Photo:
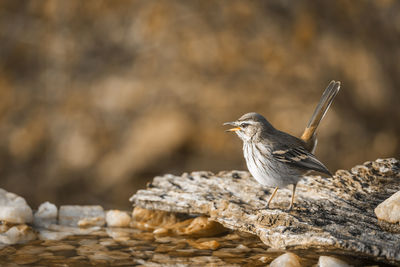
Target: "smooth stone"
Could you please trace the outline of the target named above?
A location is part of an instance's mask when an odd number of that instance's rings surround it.
[[[12,223],[17,223],[19,224],[32,222],[33,218],[32,210],[27,204],[24,198],[0,188],[0,220]]]
[[[120,241],[128,241],[130,238],[130,234],[132,234],[128,231],[124,231],[124,229],[112,228],[108,228],[107,227],[106,232],[110,238],[111,237],[113,240]]]
[[[16,264],[24,265],[28,264],[32,264],[40,260],[36,255],[28,254],[24,254],[26,255],[18,255],[14,260]]]
[[[343,261],[334,257],[326,256],[320,256],[318,263],[318,267],[349,267],[352,266]]]
[[[4,233],[0,234],[0,243],[11,245],[12,244],[22,243],[36,239],[36,235],[30,227],[24,224],[20,225],[18,225],[10,228],[9,230]]]
[[[191,246],[197,249],[201,249],[201,250],[205,249],[210,250],[214,250],[218,249],[221,245],[218,241],[214,240],[203,241],[199,240],[193,240],[189,239],[185,241]]]
[[[84,228],[80,228],[67,226],[52,224],[50,225],[49,225],[47,229],[39,229],[39,239],[44,240],[55,240],[53,241],[61,240],[69,236],[78,235],[87,235],[91,234],[96,231],[100,230],[100,227],[96,226],[94,227]]]
[[[103,226],[105,223],[105,216],[104,211],[102,207],[98,205],[89,205],[85,206],[73,205],[65,205],[60,207],[59,214],[59,224],[61,225],[72,226],[76,227],[77,226],[83,227],[96,226]]]
[[[270,263],[270,267],[301,267],[301,265],[299,261],[299,257],[296,255],[292,253],[285,253],[276,258]]]
[[[129,227],[131,220],[131,219],[130,215],[126,212],[125,212],[118,210],[110,210],[106,212],[106,220],[107,226],[112,227]]]
[[[76,249],[75,246],[74,246],[67,244],[61,244],[59,245],[51,246],[47,248],[49,251],[53,251],[53,252],[57,251],[61,251],[74,250]]]
[[[56,232],[48,230],[40,229],[39,232],[39,236],[38,234],[39,239],[44,240],[61,240],[69,236],[73,235],[72,233],[68,232]]]
[[[97,226],[101,226],[105,225],[105,218],[101,216],[96,217],[86,218],[85,218],[78,221],[78,223],[77,223],[79,227],[86,227]]]
[[[35,213],[34,216],[34,225],[38,227],[42,227],[46,228],[51,224],[56,224],[57,222],[58,209],[55,205],[49,202],[45,202],[40,205],[38,209]]]
[[[376,207],[375,209],[375,213],[378,219],[383,220],[390,223],[399,223],[400,221],[400,191],[398,191]]]

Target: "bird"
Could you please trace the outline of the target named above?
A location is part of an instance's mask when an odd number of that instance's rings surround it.
[[[298,138],[287,133],[274,128],[270,122],[264,117],[258,113],[252,112],[245,114],[235,121],[222,124],[235,127],[225,131],[236,133],[243,142],[243,154],[249,171],[256,181],[262,185],[275,188],[268,200],[266,207],[268,209],[272,200],[280,188],[292,185],[292,198],[288,209],[289,211],[293,208],[297,183],[308,172],[313,171],[332,176],[332,174],[322,162],[313,154],[317,145],[317,139],[316,130],[318,126],[328,110],[332,102],[339,91],[342,83],[332,80],[325,90],[308,123],[302,135]]]

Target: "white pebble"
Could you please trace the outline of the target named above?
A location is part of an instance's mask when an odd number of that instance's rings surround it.
[[[129,227],[131,219],[130,215],[128,213],[118,210],[108,210],[106,214],[106,220],[107,226],[112,227]]]
[[[32,229],[28,226],[24,224],[22,224],[10,228],[9,230],[4,233],[0,234],[0,243],[11,245],[12,244],[22,243],[36,239],[36,236]]]
[[[351,267],[347,263],[341,260],[334,257],[326,256],[320,256],[318,263],[318,267]]]
[[[270,267],[301,267],[298,256],[294,254],[289,252],[281,255],[273,260],[270,264]]]
[[[390,223],[396,223],[400,222],[400,191],[397,192],[376,207],[375,209],[375,213],[378,219],[386,221]]]
[[[8,192],[0,188],[0,220],[12,223],[30,223],[33,219],[32,210],[26,203],[25,199],[13,193]]]
[[[40,205],[38,209],[35,213],[34,216],[34,225],[39,227],[43,227],[45,228],[47,227],[51,224],[56,224],[57,222],[57,218],[58,212],[57,208],[54,204],[47,202],[45,202]]]

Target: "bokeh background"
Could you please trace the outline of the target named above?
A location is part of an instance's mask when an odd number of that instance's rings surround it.
[[[277,128],[299,137],[323,91],[331,79],[342,81],[342,88],[319,129],[319,145],[315,154],[333,171],[381,157],[399,157],[400,146],[400,2],[388,0],[362,1],[277,1],[133,1],[69,0],[28,1],[2,0],[0,4],[0,187],[24,196],[35,209],[44,200],[60,204],[100,204],[107,208],[130,208],[128,198],[156,175],[204,170],[217,171],[231,169],[245,169],[240,140],[236,136],[224,132],[223,122],[234,120],[246,112],[255,111],[265,115]]]

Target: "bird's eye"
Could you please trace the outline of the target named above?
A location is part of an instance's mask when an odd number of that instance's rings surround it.
[[[247,123],[243,123],[239,126],[242,128],[246,128],[249,124]]]

